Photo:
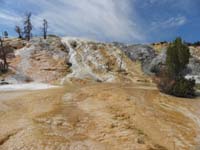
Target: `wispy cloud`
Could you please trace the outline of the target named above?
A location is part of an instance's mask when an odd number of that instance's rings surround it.
[[[151,25],[153,30],[157,29],[161,29],[172,28],[181,26],[187,23],[187,18],[184,16],[178,16],[176,17],[172,17],[167,19],[163,21],[161,20],[152,22]]]
[[[13,27],[17,24],[21,24],[23,19],[23,14],[28,11],[32,11],[32,22],[34,26],[34,33],[37,34],[41,33],[42,19],[47,19],[49,23],[49,31],[54,34],[58,34],[64,36],[79,36],[89,38],[93,38],[98,40],[109,41],[132,42],[145,42],[157,38],[168,38],[170,36],[163,31],[170,31],[171,37],[176,35],[176,32],[180,32],[182,26],[192,24],[192,17],[199,16],[199,8],[200,2],[197,0],[146,0],[140,1],[142,0],[4,0],[4,3],[1,3],[0,8],[0,25],[1,29],[8,28],[13,33]]]
[[[48,20],[50,29],[49,30],[53,33],[62,35],[77,36],[84,36],[90,38],[94,38],[99,40],[103,40],[132,41],[143,41],[145,37],[144,34],[137,23],[137,18],[136,13],[134,13],[133,5],[130,4],[131,0],[103,0],[99,1],[95,0],[59,0],[30,0],[26,1],[22,0],[18,0],[18,3],[26,4],[30,10],[30,12],[32,7],[36,8],[33,11],[38,13],[33,13],[32,19],[35,29],[41,28],[42,20],[44,18]],[[17,22],[17,16],[10,13],[0,12],[0,17],[7,20]]]
[[[128,39],[137,40],[143,40],[142,33],[138,33],[139,29],[134,23],[133,17],[131,20],[129,15],[131,8],[129,5],[129,0],[123,0],[125,1],[117,0],[114,1],[110,0],[103,0],[99,1],[95,0],[73,0],[69,1],[63,0],[57,1],[50,1],[52,2],[43,1],[42,7],[43,12],[38,16],[45,18],[49,20],[52,31],[53,31],[59,34],[67,34],[76,35],[80,34],[83,36],[88,36],[92,38],[96,38],[98,39],[102,37],[109,39],[118,40],[130,40]]]
[[[6,23],[7,24],[12,23],[10,24],[16,23],[20,21],[21,21],[21,17],[18,15],[16,15],[16,14],[6,10],[1,9],[0,12],[0,17],[1,23]]]

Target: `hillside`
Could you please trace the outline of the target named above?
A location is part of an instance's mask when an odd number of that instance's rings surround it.
[[[41,38],[33,38],[30,42],[20,41],[15,39],[7,40],[7,44],[13,49],[15,50],[9,55],[13,56],[9,59],[10,67],[10,72],[6,76],[1,79],[11,84],[15,83],[38,82],[62,84],[66,82],[81,82],[82,79],[85,82],[118,82],[123,81],[128,82],[132,82],[136,81],[144,75],[140,68],[140,63],[136,62],[134,63],[117,47],[112,44],[106,44],[88,40],[72,38],[49,37],[46,41]]]
[[[121,82],[121,81],[129,83],[139,80],[150,82],[152,82],[148,75],[152,75],[154,70],[159,68],[159,66],[165,64],[167,44],[141,45],[128,45],[117,43],[103,43],[85,39],[71,38],[67,37],[61,38],[53,36],[44,41],[42,38],[34,38],[29,42],[16,39],[7,39],[6,44],[10,46],[13,51],[9,55],[10,70],[9,74],[0,78],[7,83],[15,83],[38,82],[58,84],[62,84],[72,82]],[[189,78],[191,76],[196,78],[197,82],[200,70],[199,66],[200,60],[199,51],[198,47],[190,46],[192,56],[189,63],[187,72]]]
[[[200,98],[192,99],[187,99],[177,98],[160,93],[155,85],[152,81],[152,68],[161,63],[165,64],[165,50],[159,52],[151,45],[129,45],[117,43],[103,43],[90,40],[66,37],[62,38],[50,36],[46,41],[40,38],[34,38],[29,42],[16,39],[7,39],[6,43],[14,49],[9,55],[10,69],[8,73],[0,76],[2,84],[7,84],[0,86],[0,150],[36,150],[40,149],[55,150],[123,150],[191,150],[199,149],[200,141],[200,113],[199,109],[200,103]],[[195,57],[199,50],[195,49],[192,59],[200,59]],[[197,69],[192,69],[193,72]]]

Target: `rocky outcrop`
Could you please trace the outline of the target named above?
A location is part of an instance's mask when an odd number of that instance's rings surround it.
[[[27,41],[15,38],[11,38],[13,39],[5,39],[5,44],[9,46],[10,48],[14,50],[24,48],[22,47],[26,46]]]
[[[133,61],[140,61],[142,64],[142,69],[146,74],[151,75],[156,74],[154,73],[159,72],[160,68],[166,64],[166,60],[167,54],[166,56],[167,48],[167,44],[159,46],[159,52],[155,49],[155,45],[151,47],[152,46],[144,45],[126,45],[118,43],[114,43],[114,45],[118,47],[123,51],[124,51],[129,58]],[[188,68],[185,70],[184,74],[186,74],[188,78],[192,78],[196,79],[197,83],[200,83],[200,51],[199,47],[192,47],[191,45],[190,49],[191,55],[192,56],[188,65]]]
[[[54,83],[62,79],[67,73],[68,72],[70,72],[70,67],[67,62],[68,62],[68,52],[66,48],[62,43],[60,38],[58,37],[50,37],[46,40],[43,39],[38,37],[39,38],[34,38],[32,39],[28,42],[23,40],[17,39],[6,39],[5,42],[14,51],[10,55],[14,56],[8,58],[9,64],[9,72],[5,75],[1,77],[2,83],[7,83],[12,84],[30,82],[32,81],[39,82]]]
[[[152,74],[159,72],[161,67],[165,65],[166,61],[166,56],[167,58],[166,51],[168,50],[164,49],[163,49],[161,53],[159,54],[154,58],[150,61],[151,62],[147,64],[148,68],[147,66],[149,72]]]
[[[191,54],[194,58],[199,59],[200,59],[200,47],[195,47],[191,46],[189,47],[190,49]]]
[[[189,72],[190,74],[195,75],[199,75],[200,71],[200,60],[199,59],[191,58],[190,61],[189,66],[188,64]]]
[[[194,78],[196,81],[196,83],[200,84],[200,49],[198,48],[190,47],[190,49],[192,57],[190,60],[190,62],[189,62],[187,71],[188,75],[185,77],[190,78]]]
[[[138,61],[142,63],[142,67],[143,71],[147,74],[151,74],[151,66],[149,65],[156,56],[155,50],[150,46],[148,45],[139,45],[141,44],[135,45],[127,45],[114,43],[114,45],[118,47],[123,51],[124,51],[127,56],[133,61]]]
[[[67,66],[68,58],[68,52],[65,48],[60,39],[61,38],[52,37],[45,40],[41,38],[36,38],[31,40],[25,47],[21,49],[16,51],[16,56],[20,57],[21,60],[16,69],[21,71],[20,72],[27,76],[29,76],[32,80],[40,82],[54,82],[59,79],[63,77],[66,73],[70,71],[68,64]]]
[[[63,38],[62,40],[65,45],[69,51],[69,61],[71,65],[71,68],[72,72],[66,76],[66,77],[63,81],[63,82],[72,80],[77,79],[86,79],[101,82],[115,82],[120,80],[123,78],[124,82],[126,80],[130,81],[134,80],[133,77],[136,73],[132,68],[133,63],[132,62],[120,49],[112,44],[108,44],[87,40],[83,39],[71,38]]]

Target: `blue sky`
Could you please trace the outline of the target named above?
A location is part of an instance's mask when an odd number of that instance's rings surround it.
[[[7,30],[11,36],[16,36],[14,29],[15,25],[19,25],[22,26],[25,12],[32,12],[32,22],[34,27],[33,34],[36,35],[41,35],[41,27],[43,18],[47,19],[49,23],[49,33],[56,34],[63,36],[69,36],[82,37],[111,42],[112,41],[116,41],[128,43],[147,43],[166,40],[167,41],[173,40],[175,37],[180,36],[186,41],[194,42],[195,41],[200,40],[200,0],[0,0],[0,31]]]

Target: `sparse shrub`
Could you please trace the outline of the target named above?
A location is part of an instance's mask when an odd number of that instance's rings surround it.
[[[78,44],[76,41],[71,41],[70,44],[73,49],[77,48]]]
[[[173,85],[170,92],[171,92],[170,94],[180,97],[194,97],[195,95],[195,88],[194,90],[195,84],[195,80],[191,79],[189,79],[189,80],[182,77],[183,78],[181,78],[177,80],[176,81]]]
[[[59,38],[59,36],[52,34],[48,34],[48,37]]]
[[[158,79],[156,81],[158,87],[160,91],[164,93],[171,94],[171,92],[170,92],[172,87],[175,82],[175,80],[171,79],[166,70],[166,68],[162,67],[164,68],[161,68],[160,72],[156,74],[158,77]]]

